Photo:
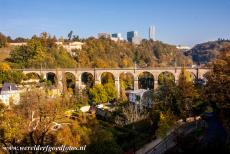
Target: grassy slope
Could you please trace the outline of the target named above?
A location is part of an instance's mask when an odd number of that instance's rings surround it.
[[[0,62],[3,62],[7,57],[8,59],[11,49],[10,47],[5,47],[7,48],[0,48]]]

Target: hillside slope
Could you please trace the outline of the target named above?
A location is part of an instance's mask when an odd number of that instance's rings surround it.
[[[215,59],[216,57],[224,46],[230,46],[230,40],[220,40],[216,41],[212,41],[199,44],[198,44],[190,50],[185,53],[186,56],[191,56],[194,63],[201,64],[205,64]]]
[[[182,65],[186,60],[186,64],[192,64],[191,58],[184,56],[182,52],[179,51],[175,46],[164,43],[159,41],[155,41],[143,40],[140,45],[133,45],[129,43],[125,42],[115,42],[109,39],[100,38],[100,39],[90,38],[85,41],[83,47],[81,51],[75,50],[76,54],[75,60],[79,63],[81,67],[133,67],[135,62],[138,67],[152,67],[163,66],[161,67],[168,66],[175,66],[175,60],[178,65]]]
[[[3,48],[0,48],[0,62],[1,62],[5,61],[8,57],[9,59],[9,53],[10,55],[11,48],[7,47]]]

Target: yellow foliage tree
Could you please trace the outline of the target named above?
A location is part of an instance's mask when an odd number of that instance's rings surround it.
[[[0,71],[7,71],[11,70],[10,66],[6,63],[0,63]]]
[[[180,81],[192,82],[193,81],[192,74],[185,69],[185,67],[183,67],[180,74],[179,78],[179,82]]]

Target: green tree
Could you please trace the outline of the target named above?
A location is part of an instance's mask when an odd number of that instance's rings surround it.
[[[91,88],[89,90],[89,95],[92,101],[93,102],[97,104],[102,103],[104,103],[108,101],[108,96],[104,87],[102,84],[96,84]]]
[[[91,144],[86,149],[87,153],[90,154],[92,153],[97,154],[103,154],[107,153],[116,154],[121,154],[122,152],[122,150],[116,142],[114,138],[112,133],[111,132],[106,130],[100,129],[101,130],[97,130],[94,132],[95,134]]]
[[[106,84],[105,83],[104,88],[107,94],[108,100],[109,101],[114,101],[117,97],[117,91],[114,84],[110,82]]]
[[[34,57],[36,53],[31,47],[27,46],[20,46],[15,48],[11,51],[9,61],[13,63],[17,66],[21,68],[25,67],[29,67],[29,61]]]
[[[180,113],[178,104],[177,100],[178,94],[178,88],[174,82],[168,81],[167,80],[163,83],[165,84],[160,85],[158,89],[154,91],[154,102],[156,103],[155,107],[157,107],[157,109],[163,112],[169,111],[173,113],[175,115],[179,116]]]

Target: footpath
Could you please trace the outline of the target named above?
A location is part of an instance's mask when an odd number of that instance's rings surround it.
[[[202,120],[195,120],[197,121],[192,121],[184,123],[180,125],[175,128],[174,128],[169,132],[168,132],[166,137],[162,139],[160,138],[158,138],[154,140],[149,143],[146,144],[140,149],[135,152],[137,154],[162,154],[169,149],[175,146],[176,144],[175,139],[175,135],[173,134],[177,133],[175,134],[181,133],[188,134],[193,131],[197,128],[200,128],[205,126],[205,122]]]

